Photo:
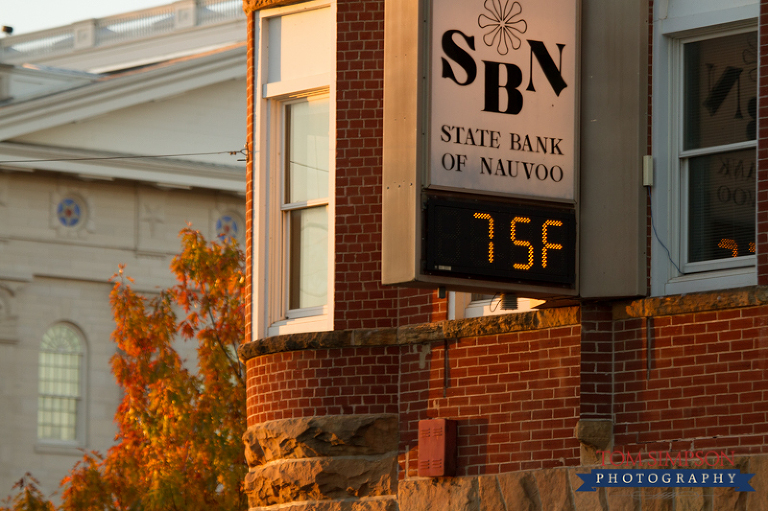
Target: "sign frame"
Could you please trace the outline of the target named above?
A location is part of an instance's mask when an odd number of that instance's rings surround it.
[[[539,282],[543,285],[569,289],[576,283],[576,221],[574,208],[558,204],[545,205],[528,203],[521,201],[498,200],[490,201],[485,198],[454,194],[450,195],[429,193],[425,200],[424,274],[462,277],[471,280],[485,277],[509,283],[532,283]]]
[[[388,0],[388,8],[385,12],[384,140],[382,275],[382,284],[411,287],[446,288],[451,290],[487,293],[503,292],[534,298],[574,297],[579,293],[579,272],[578,143],[574,142],[573,168],[573,197],[528,196],[524,194],[443,186],[430,181],[429,171],[430,161],[430,68],[432,61],[428,43],[432,33],[432,6],[438,0]],[[574,209],[576,230],[573,234],[575,246],[574,274],[573,283],[566,285],[516,279],[500,279],[487,276],[452,276],[428,271],[425,266],[426,245],[425,210],[427,195],[433,193],[453,195],[477,200],[525,202],[542,207],[569,207]],[[574,127],[574,137],[578,139],[578,116],[575,110],[570,121]],[[576,62],[576,76],[573,80],[573,90],[579,89],[578,64]],[[570,0],[576,4],[576,13],[580,12],[580,0]],[[578,28],[579,19],[574,21]]]

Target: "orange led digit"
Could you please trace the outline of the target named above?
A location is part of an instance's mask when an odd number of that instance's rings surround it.
[[[474,213],[474,218],[488,220],[489,224],[489,233],[488,235],[489,239],[493,239],[494,235],[494,223],[493,219],[490,214],[484,213]],[[493,264],[494,258],[494,246],[492,241],[489,241],[488,258],[489,262]]]
[[[719,248],[722,248],[727,250],[731,250],[732,254],[732,257],[738,257],[738,246],[735,240],[731,239],[721,239],[718,245]]]
[[[563,222],[558,220],[548,220],[543,223],[542,229],[542,241],[543,245],[542,252],[542,267],[545,268],[547,267],[547,250],[562,250],[563,247],[562,244],[549,243],[548,238],[548,234],[547,230],[548,226],[554,226],[561,227],[563,224]]]
[[[531,218],[517,216],[513,218],[511,225],[511,239],[515,246],[528,246],[528,264],[516,263],[512,266],[516,269],[525,270],[530,269],[534,263],[534,249],[530,242],[516,239],[516,223],[531,223]]]

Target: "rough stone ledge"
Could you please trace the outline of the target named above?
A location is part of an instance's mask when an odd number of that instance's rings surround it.
[[[251,507],[248,511],[398,511],[397,499],[393,496],[380,496],[356,499],[320,500],[295,502],[262,507]]]
[[[251,467],[283,459],[293,459],[334,456],[384,455],[398,449],[398,416],[394,414],[363,414],[359,415],[328,416],[284,419],[269,421],[249,427],[243,436],[246,458]]]
[[[456,320],[383,329],[358,329],[283,335],[270,337],[247,343],[241,346],[238,353],[243,362],[263,355],[293,351],[353,347],[376,347],[420,344],[469,337],[493,335],[549,328],[579,324],[579,306],[546,309],[516,314]]]
[[[313,458],[294,460],[285,460],[278,464],[270,464],[251,468],[245,478],[244,488],[251,506],[264,506],[310,500],[328,500],[395,495],[397,486],[397,473],[396,452],[374,460],[369,457],[353,457]]]
[[[617,303],[613,308],[613,317],[618,320],[631,318],[673,315],[763,305],[768,303],[768,286],[752,286],[727,290],[641,299],[628,302]]]

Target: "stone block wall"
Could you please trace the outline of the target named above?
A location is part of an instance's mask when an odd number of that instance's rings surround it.
[[[583,482],[576,474],[589,472],[589,467],[559,468],[459,478],[412,478],[400,482],[398,493],[399,509],[403,511],[429,511],[437,509],[444,511],[615,511],[761,511],[768,509],[768,456],[739,457],[734,464],[744,473],[755,474],[751,481],[754,492],[737,492],[730,488],[601,488],[591,492],[577,491]]]
[[[245,483],[251,510],[276,507],[293,511],[305,510],[348,510],[395,511],[397,484],[397,415],[343,415],[270,421],[249,427],[244,437],[249,471]]]

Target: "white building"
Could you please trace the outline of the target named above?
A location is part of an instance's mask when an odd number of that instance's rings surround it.
[[[236,153],[244,147],[246,132],[246,22],[239,0],[193,0],[44,31],[0,39],[0,500],[11,491],[12,484],[29,471],[41,481],[43,492],[50,494],[82,454],[81,449],[105,451],[112,444],[116,428],[112,420],[120,396],[108,363],[115,350],[110,337],[114,325],[108,300],[111,277],[122,262],[140,290],[148,292],[174,284],[168,265],[179,248],[178,232],[188,223],[211,239],[225,231],[244,240],[245,155]]]

